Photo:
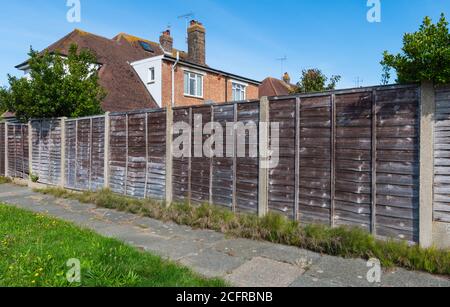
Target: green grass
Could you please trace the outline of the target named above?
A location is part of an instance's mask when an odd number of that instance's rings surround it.
[[[254,215],[239,215],[216,206],[205,205],[199,206],[193,206],[186,204],[175,204],[167,208],[164,203],[149,199],[141,200],[121,196],[108,191],[77,193],[62,189],[52,188],[36,191],[58,197],[74,199],[84,203],[92,203],[100,207],[125,211],[165,221],[171,221],[181,225],[186,225],[194,228],[215,230],[232,236],[258,240],[262,240],[299,247],[320,253],[348,258],[359,258],[366,259],[375,258],[379,259],[384,267],[388,268],[396,266],[412,270],[419,270],[435,274],[450,275],[450,250],[424,249],[417,246],[410,246],[406,242],[378,240],[363,230],[358,228],[342,227],[334,228],[318,225],[303,226],[296,222],[288,220],[280,215],[270,214],[263,218],[259,218]]]
[[[0,177],[0,184],[2,184],[11,183],[12,181],[11,179],[1,176]]]
[[[142,287],[140,286],[182,287],[225,286],[224,282],[218,279],[209,280],[196,275],[188,269],[123,244],[115,240],[102,237],[90,231],[83,230],[69,223],[45,216],[2,205],[0,205],[0,286],[40,287],[71,286]],[[81,283],[70,284],[66,278],[66,274],[69,269],[66,265],[67,261],[72,258],[80,259],[81,265]]]

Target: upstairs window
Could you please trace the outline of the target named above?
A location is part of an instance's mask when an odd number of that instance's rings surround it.
[[[245,85],[238,83],[233,82],[232,85],[232,93],[233,101],[241,101],[246,100],[246,85]]]
[[[186,96],[190,96],[199,98],[203,98],[203,77],[202,75],[186,71],[185,73],[184,71],[184,93]]]
[[[153,67],[149,68],[148,75],[148,83],[151,84],[149,83],[154,83],[155,81],[155,69],[156,68]]]

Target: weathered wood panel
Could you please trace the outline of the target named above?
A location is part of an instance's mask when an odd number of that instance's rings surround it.
[[[420,112],[419,105],[419,91],[417,87],[407,89],[385,90],[381,89],[376,92],[377,128],[376,203],[376,221],[375,226],[377,235],[417,242],[419,233],[419,151],[419,141],[418,134],[420,121],[419,116]]]
[[[296,134],[296,121],[297,117],[296,110],[296,99],[270,101],[269,110],[270,123],[279,123],[278,137],[279,141],[279,162],[277,166],[269,170],[269,189],[268,198],[269,210],[286,216],[291,219],[294,219],[295,213],[295,166]],[[271,144],[273,144],[273,135],[270,135]]]
[[[299,200],[298,219],[303,223],[317,223],[330,225],[331,219],[331,170],[332,140],[331,121],[332,113],[330,96],[322,96],[324,97],[306,98],[302,98],[300,105],[300,137],[299,154],[300,160],[299,183]]]
[[[190,164],[191,158],[188,156],[182,156],[180,157],[173,157],[173,198],[177,201],[188,202],[190,197]],[[173,123],[183,123],[188,126],[192,126],[192,110],[189,108],[182,109],[177,109],[173,111]],[[181,131],[174,131],[174,140],[181,136]],[[185,146],[189,146],[189,144],[182,144]]]
[[[213,121],[212,112],[212,108],[209,106],[192,108],[192,115],[193,121],[192,125],[193,131],[192,153],[190,174],[191,178],[190,181],[191,185],[190,189],[191,201],[195,203],[209,203],[211,194],[211,172],[213,159],[208,157],[203,150],[203,145],[211,135],[204,133],[201,136],[201,132],[205,125]],[[196,136],[196,128],[198,132]]]
[[[126,181],[126,195],[142,198],[145,197],[146,173],[147,163],[147,155],[146,150],[147,146],[146,135],[146,113],[139,113],[137,114],[132,114],[128,115],[128,122],[127,129],[128,133],[127,138],[128,139],[127,146],[127,162]]]
[[[372,119],[372,92],[365,92],[361,93],[336,95],[335,101],[336,115],[336,142],[335,148],[336,152],[335,163],[335,202],[334,225],[349,225],[363,228],[369,232],[371,228],[371,221],[372,203],[371,199],[372,187],[372,141],[371,137]]]
[[[110,114],[110,141],[109,164],[109,182],[111,191],[121,194],[126,194],[127,189],[126,185],[127,181],[128,145],[128,115],[116,115]]]
[[[234,125],[235,117],[235,108],[238,106],[234,105],[215,106],[213,109],[214,115],[214,122],[219,124],[222,130],[220,135],[219,131],[215,131],[217,145],[214,148],[218,154],[218,155],[213,158],[212,181],[212,203],[234,210],[233,206],[233,196],[234,167],[235,159],[231,156],[227,156],[227,146],[231,152],[234,152],[234,144],[235,130],[227,131],[227,125]],[[219,144],[223,144],[222,150],[219,152],[219,148],[215,148]]]
[[[256,145],[258,144],[259,138],[259,102],[249,102],[251,103],[239,104],[237,106],[237,121],[246,126],[250,125],[255,126],[258,133],[258,135],[252,137],[247,130],[238,129],[236,132],[238,146],[242,146],[238,143],[243,143],[245,148],[245,154],[237,157],[236,162],[236,167],[237,171],[236,176],[236,211],[244,213],[258,213],[259,169],[259,156],[250,156],[249,153],[250,152],[249,147],[254,145],[250,140],[256,137]]]
[[[450,223],[450,86],[443,86],[436,89],[435,93],[436,107],[435,132],[435,143],[434,162],[435,166],[434,189],[434,221],[445,222]]]
[[[166,111],[160,111],[156,112],[148,113],[147,118],[147,141],[148,147],[147,158],[146,198],[147,197],[163,200],[165,198],[166,176]]]
[[[45,119],[41,120],[31,120],[32,130],[32,166],[33,174],[39,177],[39,182],[44,184],[55,185],[59,184],[61,181],[61,119]]]
[[[81,190],[91,190],[95,191],[104,188],[104,159],[105,117],[93,117],[87,118],[71,120],[66,120],[65,127],[65,182],[65,186],[70,189]]]
[[[28,136],[28,125],[20,124],[8,124],[8,146],[7,150],[8,154],[8,173],[10,177],[28,179],[29,175]]]
[[[5,130],[6,124],[4,123],[0,123],[0,176],[4,176],[6,175],[5,168],[6,149],[5,134]]]
[[[90,190],[100,190],[104,188],[105,182],[104,173],[105,159],[105,117],[98,117],[92,118],[91,129],[91,148],[90,167],[91,171],[90,184]]]

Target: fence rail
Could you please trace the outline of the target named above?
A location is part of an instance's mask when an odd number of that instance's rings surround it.
[[[76,190],[96,190],[108,188],[117,193],[133,197],[215,204],[236,212],[264,215],[268,212],[275,212],[304,223],[318,223],[333,226],[347,225],[360,227],[380,237],[391,237],[419,243],[424,232],[423,223],[450,223],[450,87],[438,87],[430,93],[433,101],[424,101],[424,87],[412,85],[364,88],[343,91],[265,98],[259,101],[144,111],[73,119],[30,120],[29,125],[13,124],[0,124],[0,173],[12,177],[26,178],[31,173],[39,177],[39,183],[62,186]],[[204,123],[215,122],[224,126],[234,123],[231,135],[224,129],[223,136],[223,154],[219,157],[192,156],[171,157],[173,143],[180,135],[180,130],[168,135],[176,122],[183,122],[194,128],[200,125],[200,116]],[[267,121],[279,123],[279,165],[268,170],[262,168],[262,152],[271,150],[260,145],[257,139],[265,134],[260,130],[254,139],[248,132],[237,129],[235,123],[256,124]],[[434,161],[430,163],[421,158],[421,150],[427,145],[423,138],[424,105],[431,104],[435,111],[431,118],[434,131],[430,151],[434,151]],[[434,182],[424,182],[421,172],[431,165]],[[246,144],[246,157],[236,156],[238,144]],[[248,148],[259,145],[259,155],[248,156]],[[428,185],[434,198],[427,199],[423,190]],[[225,156],[227,145],[233,147],[234,155],[230,157]],[[210,138],[212,134],[202,134],[202,143]],[[268,134],[269,144],[274,142],[274,135]],[[422,213],[427,211],[431,218],[425,220]],[[193,154],[196,148],[193,144],[190,149]],[[190,140],[197,136],[191,133]]]

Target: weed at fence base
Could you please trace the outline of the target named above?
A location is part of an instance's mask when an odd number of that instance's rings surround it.
[[[167,207],[164,202],[147,199],[136,199],[115,194],[108,190],[78,193],[59,188],[47,188],[34,190],[38,192],[62,198],[75,199],[83,203],[92,203],[99,207],[124,211],[160,220],[166,222],[170,221],[182,225],[186,225],[194,228],[214,230],[232,236],[256,240],[261,240],[303,248],[319,253],[348,258],[379,259],[382,265],[387,268],[395,266],[413,270],[419,270],[435,274],[450,275],[450,251],[432,248],[424,249],[418,246],[409,246],[407,242],[389,241],[380,241],[362,229],[347,227],[332,228],[321,225],[301,225],[295,221],[291,221],[281,215],[270,213],[261,219],[255,215],[237,214],[222,208],[205,204],[197,206],[180,203]]]
[[[12,181],[11,179],[6,177],[0,176],[0,184],[2,184],[11,183]]]

